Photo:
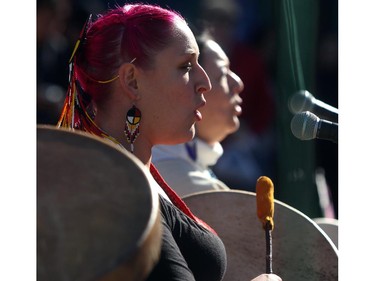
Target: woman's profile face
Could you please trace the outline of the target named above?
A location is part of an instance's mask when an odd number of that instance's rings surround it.
[[[138,82],[138,88],[140,95],[140,99],[137,105],[142,110],[142,134],[147,134],[149,141],[152,145],[161,144],[175,144],[188,141],[193,138],[195,133],[194,124],[202,119],[200,111],[205,104],[203,93],[211,89],[209,78],[206,73],[198,63],[199,50],[194,35],[184,21],[177,21],[168,46],[154,57],[152,69],[140,70]]]
[[[197,124],[198,136],[207,142],[211,143],[223,140],[229,134],[238,130],[240,124],[238,117],[242,111],[241,107],[242,99],[238,96],[242,91],[244,86],[242,81],[235,73],[230,70],[230,66],[228,58],[220,46],[212,40],[207,40],[202,51],[203,60],[202,64],[210,79],[212,87],[211,91],[204,94],[207,101],[206,107],[202,108],[203,121]]]

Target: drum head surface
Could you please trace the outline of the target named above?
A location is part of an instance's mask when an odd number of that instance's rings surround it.
[[[160,251],[161,232],[159,227],[158,196],[150,187],[144,166],[132,155],[97,137],[80,132],[39,125],[37,129],[37,266],[38,280],[73,280],[77,281],[96,280],[117,267],[132,264],[132,273],[127,275],[136,275],[140,276],[148,273],[157,259]],[[146,257],[138,258],[138,252],[146,252]],[[145,250],[141,248],[147,244],[154,248]],[[140,269],[134,263],[134,259],[139,263]]]
[[[326,218],[322,217],[324,218],[314,218],[313,221],[328,235],[335,245],[337,249],[338,247],[338,226],[339,224],[337,219],[331,218]]]
[[[209,191],[196,193],[183,198],[193,213],[214,228],[223,241],[226,247],[228,264],[224,280],[231,281],[237,281],[250,280],[261,274],[266,272],[266,243],[265,232],[257,216],[256,201],[256,195],[252,192],[232,190],[230,191]],[[274,220],[275,227],[272,232],[273,272],[278,275],[284,280],[308,280],[315,281],[320,280],[329,281],[338,280],[338,251],[330,239],[314,222],[301,212],[275,199]]]

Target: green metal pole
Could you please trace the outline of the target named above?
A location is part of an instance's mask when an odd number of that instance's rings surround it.
[[[306,90],[314,92],[317,35],[318,29],[318,14],[319,2],[315,0],[280,0],[275,2],[278,29],[277,46],[277,118],[276,122],[278,141],[278,163],[277,188],[275,188],[275,198],[292,206],[312,218],[322,216],[315,180],[315,141],[302,141],[293,136],[290,129],[290,123],[293,116],[288,109],[288,99],[298,90]]]

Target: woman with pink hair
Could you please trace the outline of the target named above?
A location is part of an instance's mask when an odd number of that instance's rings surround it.
[[[147,168],[152,176],[151,188],[155,188],[159,194],[163,233],[160,257],[147,280],[222,280],[226,269],[226,254],[224,245],[215,231],[192,213],[182,200],[162,178],[151,161],[151,151],[153,146],[159,144],[177,144],[191,140],[195,134],[195,123],[203,119],[199,109],[206,104],[203,94],[211,89],[211,83],[205,71],[198,63],[199,49],[193,34],[183,17],[178,13],[155,5],[137,4],[127,4],[122,7],[117,7],[101,15],[95,21],[89,18],[74,49],[70,62],[69,86],[66,99],[58,125],[60,127],[82,130],[109,140],[134,154]]]

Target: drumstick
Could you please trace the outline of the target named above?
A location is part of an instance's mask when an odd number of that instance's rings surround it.
[[[257,214],[261,222],[265,231],[266,239],[266,273],[273,273],[272,266],[272,231],[274,227],[273,217],[274,213],[274,189],[273,182],[267,176],[262,176],[257,180],[256,187]]]

